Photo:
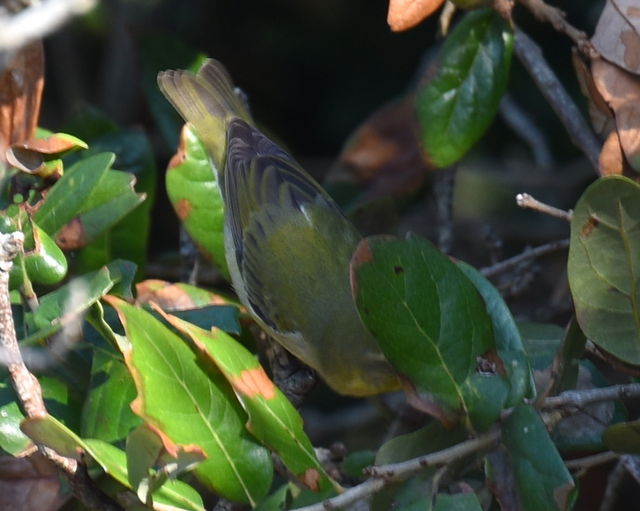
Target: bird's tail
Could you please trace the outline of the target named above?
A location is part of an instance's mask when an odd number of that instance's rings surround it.
[[[220,62],[208,58],[196,74],[185,70],[171,70],[160,72],[157,79],[160,90],[184,119],[192,125],[211,156],[218,170],[222,170],[222,166],[225,150],[227,124],[233,118],[238,117],[251,122],[251,118],[244,100],[236,90],[226,69]]]

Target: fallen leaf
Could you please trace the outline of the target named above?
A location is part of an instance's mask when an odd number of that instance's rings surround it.
[[[640,77],[633,74],[603,59],[593,59],[591,68],[593,79],[598,91],[613,111],[615,116],[616,127],[620,140],[620,144],[629,163],[635,170],[640,170]]]
[[[403,31],[413,27],[429,16],[443,4],[445,0],[390,0],[387,21],[392,31]]]
[[[640,74],[640,6],[636,0],[608,0],[600,16],[592,41],[593,46],[604,58],[633,73]]]

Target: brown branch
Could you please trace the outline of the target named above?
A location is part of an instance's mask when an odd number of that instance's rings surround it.
[[[531,11],[532,14],[540,21],[551,24],[556,31],[563,33],[568,36],[585,55],[590,58],[596,56],[597,52],[593,47],[588,37],[585,33],[571,25],[566,19],[566,14],[561,10],[553,6],[547,4],[542,0],[518,0],[519,3]]]
[[[515,27],[515,51],[520,61],[527,70],[544,96],[563,124],[574,144],[585,154],[595,170],[598,170],[598,162],[601,145],[578,108],[544,58],[540,47],[521,30]]]
[[[509,270],[521,264],[522,262],[539,257],[546,254],[565,249],[569,246],[569,238],[555,241],[533,248],[529,248],[517,255],[480,270],[480,273],[486,277],[494,276]]]
[[[22,249],[24,237],[20,231],[7,234],[0,233],[0,362],[7,367],[12,384],[27,418],[40,418],[48,415],[43,399],[41,386],[37,379],[25,365],[17,340],[11,308],[9,289],[9,275],[15,258]],[[95,487],[85,471],[85,467],[73,459],[62,456],[46,446],[38,445],[38,450],[60,469],[71,485],[75,496],[89,509],[103,511],[119,511],[123,509],[115,503]]]

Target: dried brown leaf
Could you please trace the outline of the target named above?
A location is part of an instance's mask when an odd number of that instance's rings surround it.
[[[213,293],[184,284],[173,284],[165,281],[154,279],[149,279],[136,284],[136,304],[140,305],[152,302],[156,304],[162,309],[168,311],[175,311],[186,310],[203,307],[209,305],[235,305],[234,303],[217,294]]]
[[[28,457],[16,458],[9,456],[0,457],[0,510],[26,510],[55,511],[61,508],[70,494],[62,489],[56,467],[48,460],[37,452]]]
[[[592,76],[590,66],[575,48],[572,52],[572,60],[577,79],[582,93],[587,98],[589,114],[594,131],[605,138],[611,131],[615,129],[615,122],[612,110],[597,89]]]
[[[337,163],[327,177],[327,182],[353,184],[359,189],[364,190],[363,199],[371,200],[383,197],[392,197],[401,198],[414,193],[423,185],[430,168],[423,159],[421,146],[418,139],[418,129],[415,115],[413,95],[409,95],[401,100],[392,102],[384,106],[370,116],[352,135],[340,155]]]
[[[608,0],[600,16],[592,42],[595,49],[608,60],[633,73],[640,74],[640,6],[636,0]]]
[[[626,165],[626,161],[623,154],[618,135],[616,131],[612,131],[603,144],[599,158],[599,167],[598,169],[601,176],[618,175],[623,174]]]
[[[41,42],[35,42],[21,49],[16,55],[0,76],[0,160],[4,160],[6,150],[11,144],[31,138],[37,125],[44,82],[44,56]]]
[[[402,31],[407,30],[413,27],[429,16],[443,4],[445,0],[390,0],[387,21],[392,31]]]
[[[640,78],[603,59],[593,59],[591,69],[594,82],[599,92],[613,111],[615,116],[616,126],[621,146],[628,162],[635,170],[640,170]]]

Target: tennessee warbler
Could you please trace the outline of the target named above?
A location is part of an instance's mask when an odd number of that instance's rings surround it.
[[[291,156],[257,129],[242,97],[237,93],[225,68],[216,60],[207,60],[197,74],[182,70],[160,72],[158,77],[159,88],[183,118],[192,125],[207,150],[218,181],[225,207],[225,253],[233,285],[240,299],[264,330],[289,351],[316,370],[335,391],[346,395],[363,396],[399,388],[399,380],[372,336],[362,323],[351,295],[349,276],[349,265],[352,254],[361,237],[328,194]]]

